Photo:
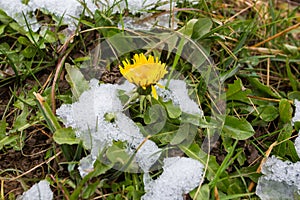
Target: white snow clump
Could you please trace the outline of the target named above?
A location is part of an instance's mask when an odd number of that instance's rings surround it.
[[[102,150],[107,147],[112,145],[114,141],[120,141],[127,142],[128,146],[128,153],[133,154],[134,152],[145,139],[136,124],[122,112],[123,107],[118,97],[118,90],[125,90],[128,92],[132,90],[134,86],[126,81],[123,85],[102,84],[98,86],[98,80],[92,79],[90,82],[90,90],[86,91],[80,96],[79,101],[69,105],[63,105],[57,110],[57,114],[63,119],[65,126],[75,129],[77,137],[81,138],[86,148],[91,150],[91,158],[83,160],[84,164],[81,164],[79,168],[81,175],[86,175],[86,171],[89,171],[93,163],[97,158]],[[155,143],[150,140],[147,140],[138,151],[135,156],[135,160],[139,165],[143,172],[147,172],[160,156],[160,150]],[[107,114],[114,116],[114,121],[110,122],[105,119]]]
[[[259,178],[257,187],[256,188],[256,193],[262,200],[285,199],[300,199],[300,162],[293,163],[290,161],[283,161],[279,159],[274,156],[269,157],[262,167],[262,173],[263,175]],[[300,137],[298,136],[295,141],[295,146],[298,156],[300,156]]]
[[[172,100],[172,101],[174,105],[178,105],[182,111],[191,114],[200,115],[198,116],[203,116],[203,111],[200,109],[198,104],[190,98],[185,81],[181,80],[177,80],[171,79],[169,83],[168,89],[163,89],[157,86],[156,85],[158,96],[159,96],[163,97],[164,101],[167,101]],[[161,80],[159,83],[162,85],[166,85],[167,81],[168,80]]]
[[[203,174],[203,170],[204,166],[198,161],[190,158],[180,157],[172,157],[170,158],[165,158],[164,160],[163,173],[155,180],[151,180],[148,173],[144,175],[144,180],[146,195],[142,196],[142,200],[151,200],[155,199],[166,200],[183,200],[183,195],[188,193],[200,184],[201,178]]]
[[[53,198],[53,193],[50,187],[49,181],[43,180],[38,183],[34,184],[29,190],[25,192],[20,196],[17,197],[17,200],[52,200]]]
[[[142,12],[149,9],[153,8],[158,2],[154,0],[140,0],[120,1],[110,0],[98,2],[93,0],[63,0],[65,1],[57,0],[30,0],[27,5],[23,4],[21,0],[11,0],[7,1],[3,0],[0,3],[0,9],[6,12],[6,14],[12,18],[21,26],[26,30],[28,30],[24,16],[25,16],[31,30],[35,32],[42,26],[38,23],[34,13],[37,9],[40,9],[55,15],[58,19],[62,18],[63,23],[67,24],[70,30],[75,30],[78,20],[83,13],[86,16],[92,17],[88,11],[94,13],[97,9],[104,10],[112,9],[112,13],[122,12],[126,8],[132,13]],[[164,6],[160,8],[167,8],[168,2]],[[84,9],[84,3],[87,9]]]

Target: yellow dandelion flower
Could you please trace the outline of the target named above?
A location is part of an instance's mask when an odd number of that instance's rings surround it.
[[[164,76],[167,72],[166,68],[166,64],[159,61],[158,57],[154,58],[154,57],[150,55],[147,60],[145,55],[142,53],[140,54],[135,54],[132,60],[133,61],[132,65],[131,62],[127,59],[122,62],[124,67],[120,66],[119,67],[121,73],[129,82],[133,83],[138,86],[143,88],[144,90],[149,86],[151,86],[151,89],[153,97],[157,99],[157,94],[154,86],[160,79],[164,77]]]

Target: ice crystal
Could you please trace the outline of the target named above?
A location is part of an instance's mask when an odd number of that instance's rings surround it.
[[[45,180],[43,180],[38,183],[34,184],[29,190],[23,193],[24,194],[20,196],[16,199],[19,200],[52,200],[53,198],[53,192],[51,191],[49,182]]]
[[[199,162],[195,160],[190,158],[180,157],[173,157],[171,158],[165,158],[164,160],[163,173],[155,180],[149,180],[149,174],[145,174],[144,181],[146,193],[142,198],[144,200],[151,200],[155,199],[166,200],[183,200],[183,194],[186,194],[192,190],[199,185],[203,172],[203,165]]]

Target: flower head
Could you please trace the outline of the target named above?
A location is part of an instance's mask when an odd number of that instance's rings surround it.
[[[133,83],[138,86],[143,88],[144,90],[149,86],[153,87],[152,88],[152,94],[157,100],[157,95],[154,86],[167,72],[165,63],[160,63],[162,62],[158,60],[158,57],[154,58],[154,57],[150,55],[147,60],[145,55],[143,53],[139,54],[135,54],[132,60],[134,62],[132,63],[126,59],[126,60],[122,62],[124,66],[125,67],[119,66],[119,68],[121,73],[129,82]]]

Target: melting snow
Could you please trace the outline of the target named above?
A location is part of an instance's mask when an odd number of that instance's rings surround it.
[[[23,4],[21,0],[11,0],[7,1],[3,0],[0,3],[0,9],[6,12],[6,14],[15,20],[20,25],[26,30],[28,30],[24,16],[25,16],[31,30],[35,32],[42,26],[38,23],[34,13],[38,9],[40,9],[54,15],[59,19],[62,18],[63,23],[67,24],[70,30],[75,30],[77,26],[78,20],[82,14],[92,17],[91,12],[92,14],[98,9],[103,10],[107,10],[112,9],[112,13],[122,12],[126,8],[133,14],[154,8],[158,2],[155,0],[141,0],[119,1],[112,0],[104,1],[100,2],[92,0],[63,0],[65,1],[57,0],[30,0],[27,5]],[[167,1],[163,6],[157,8],[168,8],[169,3]],[[85,5],[87,9],[84,9],[84,3]]]
[[[183,200],[183,194],[186,194],[192,190],[200,184],[201,178],[203,174],[203,165],[199,162],[195,160],[190,158],[180,157],[173,157],[171,158],[165,158],[164,160],[163,173],[155,180],[151,180],[148,174],[145,174],[144,181],[146,193],[142,198],[144,200],[151,200],[155,199],[166,200]]]
[[[43,180],[38,183],[34,184],[29,190],[23,193],[24,194],[20,196],[16,199],[19,200],[52,200],[53,198],[53,192],[51,191],[49,182],[45,180]]]
[[[300,162],[293,163],[289,161],[283,161],[279,159],[274,156],[271,157],[263,164],[262,171],[263,176],[260,177],[258,183],[256,190],[256,194],[263,200],[284,199],[296,199],[300,198]],[[299,135],[295,142],[295,147],[298,154],[300,156],[300,139]]]
[[[80,169],[83,176],[85,173],[83,169],[89,168],[102,150],[106,147],[112,145],[114,141],[120,141],[127,142],[129,146],[127,152],[133,154],[134,152],[145,139],[136,124],[122,112],[123,107],[118,97],[118,89],[126,90],[126,92],[130,92],[134,86],[126,82],[122,85],[103,84],[99,85],[97,80],[94,79],[90,81],[90,90],[86,91],[80,96],[79,101],[69,105],[63,105],[57,110],[57,114],[63,119],[65,125],[74,128],[78,137],[82,139],[86,148],[91,149],[91,157],[85,160]],[[160,156],[160,150],[154,142],[147,140],[136,153],[135,160],[144,172],[147,172]],[[114,115],[114,122],[109,122],[104,118],[107,113]]]
[[[198,104],[189,97],[187,87],[185,81],[181,80],[177,80],[171,79],[169,83],[168,89],[160,89],[162,88],[156,86],[158,95],[159,96],[163,97],[164,101],[167,101],[172,100],[172,101],[175,105],[179,105],[180,109],[184,112],[191,114],[196,114],[202,116],[203,116],[203,111],[201,110],[200,109]],[[159,82],[162,85],[166,85],[167,81],[168,80],[163,80]]]

